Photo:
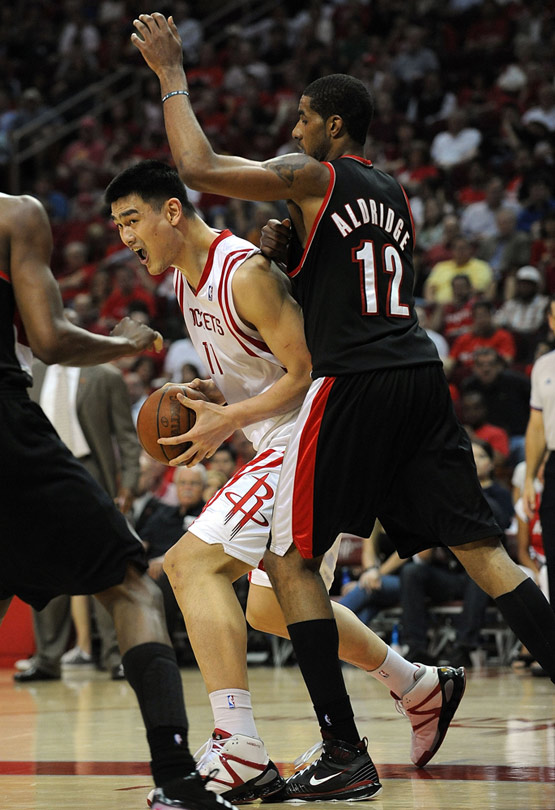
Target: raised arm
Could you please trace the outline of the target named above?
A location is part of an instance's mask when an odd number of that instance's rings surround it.
[[[161,340],[160,336],[153,330],[127,318],[116,326],[113,336],[108,337],[91,333],[72,324],[65,318],[63,305],[58,285],[49,267],[52,249],[52,236],[49,222],[43,206],[33,197],[9,197],[9,207],[5,202],[8,241],[10,246],[10,275],[18,310],[25,328],[30,347],[34,355],[47,364],[58,363],[81,366],[94,365],[137,353]]]
[[[167,20],[161,13],[142,14],[133,22],[137,32],[132,34],[131,39],[160,81],[162,98],[166,98],[163,104],[166,131],[173,158],[180,176],[187,186],[194,189],[243,199],[265,201],[282,199],[293,200],[299,204],[312,198],[324,198],[329,181],[329,170],[316,160],[303,154],[291,154],[263,162],[252,161],[241,157],[216,154],[202,130],[189,103],[187,79],[184,71],[181,41],[172,17]]]

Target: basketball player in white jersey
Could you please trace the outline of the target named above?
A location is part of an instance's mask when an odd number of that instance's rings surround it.
[[[197,766],[202,774],[212,774],[207,788],[223,793],[231,802],[246,803],[280,792],[283,782],[257,733],[248,688],[245,619],[232,583],[252,570],[247,616],[259,629],[286,636],[285,622],[265,574],[258,567],[268,541],[275,491],[285,449],[300,405],[309,386],[311,365],[299,307],[289,294],[286,277],[266,260],[257,248],[227,231],[214,231],[195,213],[177,173],[161,162],[147,161],[124,170],[109,184],[105,195],[123,242],[136,253],[151,275],[159,275],[173,265],[175,291],[193,344],[210,371],[211,379],[189,384],[208,400],[179,399],[196,411],[196,425],[187,433],[165,443],[190,441],[192,446],[173,463],[193,465],[209,457],[238,427],[243,429],[257,453],[210,501],[186,534],[167,552],[164,566],[185,619],[189,638],[207,688],[214,715],[215,730]],[[412,664],[399,656],[343,606],[335,605],[342,658],[370,672],[390,689],[413,724],[411,759],[422,767],[437,752],[462,695],[464,673],[452,669],[455,688],[448,698],[439,687],[437,668]],[[382,788],[368,754],[374,777],[357,790],[356,798],[369,798]],[[323,577],[331,585],[337,550],[333,548],[324,560]]]

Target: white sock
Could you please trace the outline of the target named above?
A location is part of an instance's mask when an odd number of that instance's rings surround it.
[[[400,697],[404,695],[414,684],[416,679],[416,673],[421,669],[414,664],[408,661],[388,646],[386,656],[383,662],[379,668],[375,670],[369,671],[369,674],[377,680],[383,683],[396,695]]]
[[[238,733],[252,737],[258,737],[252,709],[250,692],[242,689],[216,690],[209,694],[214,720],[214,727],[232,734]]]

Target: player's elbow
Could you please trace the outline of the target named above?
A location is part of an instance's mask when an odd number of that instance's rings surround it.
[[[180,162],[178,173],[181,179],[188,188],[194,191],[210,193],[216,193],[221,192],[221,176],[217,162],[218,156],[213,153],[200,160],[196,161]]]
[[[180,178],[188,189],[195,191],[204,191],[207,180],[207,173],[204,161],[178,161],[178,173]]]
[[[59,352],[58,341],[49,334],[41,334],[29,339],[30,347],[34,356],[46,364],[49,365],[59,362]]]
[[[312,364],[310,362],[301,365],[298,369],[295,376],[297,389],[301,398],[304,398],[311,384],[312,380],[311,374],[312,370]]]
[[[64,362],[68,360],[68,353],[71,348],[71,343],[67,340],[66,331],[62,328],[56,328],[56,324],[52,324],[51,328],[45,328],[29,337],[30,347],[34,356],[47,365]]]
[[[46,365],[50,365],[58,363],[64,359],[61,355],[56,346],[52,345],[46,345],[42,343],[35,347],[31,346],[34,356],[40,360]]]

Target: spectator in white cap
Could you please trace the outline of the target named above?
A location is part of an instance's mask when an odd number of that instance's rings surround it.
[[[531,265],[525,265],[516,272],[514,296],[503,303],[495,316],[495,321],[498,326],[509,329],[515,337],[517,344],[517,354],[516,361],[525,363],[533,361],[533,349],[539,335],[540,330],[544,327],[546,310],[548,303],[548,297],[540,292],[542,284],[542,276],[539,270]]]

